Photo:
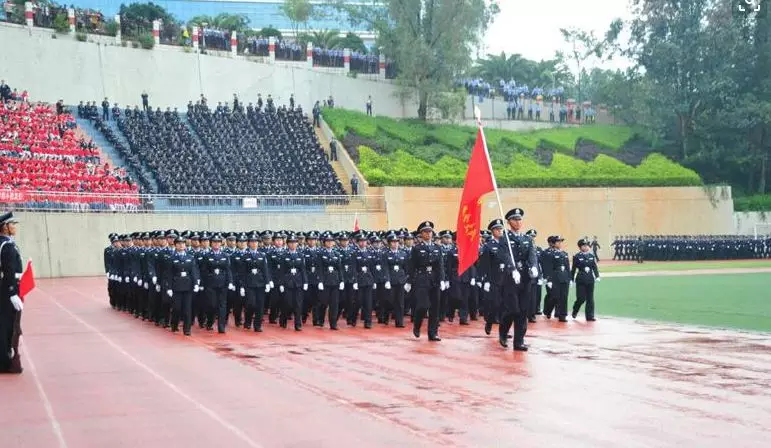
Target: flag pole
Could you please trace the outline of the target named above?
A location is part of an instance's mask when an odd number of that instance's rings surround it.
[[[485,156],[491,176],[500,214],[502,221],[506,222],[505,215],[503,209],[496,178],[492,166],[481,119],[481,112],[478,106],[474,106],[474,113],[480,132],[483,141],[483,145]],[[516,268],[508,230],[504,224],[504,236],[505,236],[509,253],[512,264],[513,270],[516,270]]]

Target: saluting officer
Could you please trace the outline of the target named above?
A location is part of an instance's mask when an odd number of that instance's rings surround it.
[[[298,237],[294,234],[290,234],[287,238],[287,250],[283,251],[279,256],[280,265],[278,272],[279,290],[284,296],[284,305],[280,317],[280,327],[287,328],[288,317],[292,313],[294,317],[294,327],[296,331],[302,331],[303,293],[308,290],[308,280],[303,253],[298,252]]]
[[[268,256],[264,251],[259,251],[257,247],[260,236],[255,232],[251,232],[248,236],[248,248],[241,256],[239,280],[239,294],[245,299],[246,311],[244,322],[244,329],[249,329],[253,324],[254,332],[263,332],[262,327],[266,294],[271,290],[272,277],[268,260]]]
[[[440,293],[446,289],[444,266],[441,248],[432,242],[432,236],[434,225],[431,221],[425,221],[419,224],[417,230],[421,240],[412,247],[409,264],[409,271],[410,283],[406,283],[404,287],[408,293],[414,284],[415,289],[414,294],[415,303],[413,327],[413,333],[416,338],[420,338],[420,330],[424,319],[428,313],[428,341],[442,341],[438,334],[440,307]]]
[[[227,322],[227,291],[235,290],[232,274],[229,255],[222,250],[222,245],[223,239],[221,235],[217,234],[210,238],[212,248],[205,256],[203,260],[203,268],[201,274],[207,297],[207,329],[212,330],[216,314],[219,333],[225,333]]]
[[[560,322],[567,322],[567,303],[570,283],[571,279],[570,262],[568,254],[562,250],[562,245],[564,238],[560,236],[552,236],[552,243],[553,247],[548,256],[548,261],[544,265],[549,267],[545,274],[547,287],[550,291],[550,295],[544,313],[547,318],[551,318],[552,310]]]
[[[384,256],[391,283],[391,290],[385,290],[389,293],[386,299],[387,303],[383,315],[384,324],[388,325],[390,318],[390,314],[393,314],[395,324],[397,328],[404,328],[404,286],[407,282],[408,255],[406,250],[399,248],[399,236],[394,232],[390,232],[386,237],[389,247],[385,252]]]
[[[522,231],[524,212],[520,207],[509,210],[505,217],[510,227],[508,235],[508,241],[511,246],[511,253],[514,257],[511,268],[511,278],[506,278],[502,297],[501,316],[501,323],[499,327],[499,341],[505,348],[509,328],[514,325],[514,351],[528,351],[528,346],[523,342],[527,331],[527,320],[531,299],[531,280],[538,278],[538,261],[533,240]]]
[[[11,211],[0,216],[0,368],[0,373],[6,373],[21,374],[23,370],[20,359],[19,350],[19,339],[22,334],[21,325],[21,319],[23,308],[23,302],[19,295],[19,282],[22,276],[23,268],[20,252],[13,239],[16,234],[18,221]]]
[[[324,327],[325,315],[328,311],[330,330],[338,330],[337,322],[339,315],[339,300],[341,292],[345,290],[345,284],[342,271],[342,255],[335,247],[335,236],[330,232],[325,232],[321,237],[324,247],[318,250],[316,254],[316,263],[318,279],[318,303],[313,312],[313,326]]]
[[[174,241],[175,250],[166,263],[166,272],[164,276],[166,293],[171,300],[172,305],[171,320],[171,332],[178,332],[179,321],[183,320],[183,333],[187,336],[191,335],[192,319],[192,294],[199,290],[200,277],[197,263],[193,256],[187,251],[185,238],[179,236]]]
[[[572,317],[575,319],[582,305],[586,302],[585,315],[587,321],[595,321],[594,286],[595,282],[600,282],[600,275],[598,269],[596,256],[590,250],[591,246],[591,242],[581,238],[578,243],[580,251],[574,255],[571,276],[576,286],[576,300],[573,306]]]

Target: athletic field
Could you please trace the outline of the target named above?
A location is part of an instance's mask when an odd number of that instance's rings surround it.
[[[173,334],[109,308],[103,278],[41,280],[26,302],[22,351],[25,373],[20,376],[0,376],[0,398],[14,406],[0,406],[0,447],[330,447],[520,447],[527,446],[618,447],[765,447],[771,430],[771,332],[771,301],[769,272],[740,273],[763,266],[684,268],[674,272],[645,263],[642,271],[601,266],[604,279],[597,287],[598,322],[588,323],[580,319],[563,324],[541,318],[529,327],[527,354],[502,349],[495,338],[484,335],[481,321],[466,327],[443,323],[440,344],[412,338],[410,330],[377,325],[373,330],[343,327],[339,332],[309,327],[298,333],[269,324],[262,335],[233,328],[226,336],[194,329],[192,338]]]

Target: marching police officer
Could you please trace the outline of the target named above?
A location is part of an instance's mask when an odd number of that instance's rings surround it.
[[[216,316],[217,317],[218,333],[225,333],[227,324],[227,291],[231,291],[235,290],[231,268],[231,264],[229,255],[223,251],[222,246],[223,238],[219,233],[211,237],[211,251],[208,252],[203,259],[203,268],[201,274],[208,300],[207,307],[207,329],[212,330]]]
[[[404,294],[405,296],[404,286],[408,280],[407,276],[408,256],[406,250],[399,248],[399,236],[394,232],[390,232],[386,237],[389,247],[384,254],[385,261],[391,282],[391,287],[387,299],[388,305],[383,313],[383,324],[388,325],[390,318],[390,314],[392,314],[397,328],[404,328]]]
[[[492,232],[490,238],[484,243],[479,263],[481,277],[483,282],[484,304],[485,334],[490,335],[494,324],[499,323],[501,298],[509,260],[508,250],[506,246],[506,242],[503,238],[504,224],[501,219],[494,219],[489,223],[488,230]]]
[[[318,279],[318,303],[313,312],[313,326],[324,327],[325,314],[328,310],[330,330],[338,330],[337,323],[339,315],[339,296],[345,289],[345,283],[343,278],[342,255],[335,247],[335,236],[330,232],[325,232],[321,237],[324,247],[318,250],[316,254],[316,263]]]
[[[241,254],[239,280],[239,295],[245,300],[246,310],[243,329],[249,329],[253,324],[254,332],[263,332],[262,327],[266,294],[270,292],[272,277],[268,260],[268,256],[264,251],[259,251],[257,247],[260,236],[255,232],[251,232],[247,237],[248,248]]]
[[[514,325],[514,351],[527,351],[529,347],[523,342],[527,329],[527,320],[531,299],[531,280],[538,277],[537,257],[533,240],[522,231],[524,212],[520,207],[509,210],[505,217],[509,224],[508,242],[511,246],[510,253],[513,257],[511,268],[511,279],[507,276],[504,282],[504,288],[501,303],[501,322],[499,326],[499,341],[505,348],[509,328]]]
[[[19,295],[19,282],[21,278],[23,269],[20,252],[13,239],[17,231],[18,220],[14,217],[11,211],[0,216],[0,368],[0,373],[6,373],[21,374],[23,370],[20,359],[19,348],[19,339],[22,333],[21,326],[21,319],[23,308],[23,302]]]
[[[540,247],[536,245],[536,254],[538,261],[538,278],[531,281],[531,300],[529,312],[528,321],[532,323],[536,322],[536,315],[541,314],[541,300],[542,290],[541,286],[543,283],[543,270],[541,262],[543,251]],[[526,231],[526,235],[530,236],[534,242],[537,236],[537,231],[533,229]]]
[[[580,251],[574,255],[571,276],[576,286],[576,300],[573,306],[572,317],[575,319],[582,305],[586,302],[585,315],[587,321],[595,321],[594,310],[595,312],[594,295],[594,283],[600,281],[600,275],[598,269],[596,257],[591,250],[591,242],[581,238],[578,243]]]
[[[197,263],[194,257],[187,251],[185,238],[178,236],[174,241],[174,252],[165,263],[166,271],[164,277],[166,294],[171,300],[172,309],[171,316],[171,332],[178,332],[179,321],[183,320],[183,333],[187,336],[191,335],[192,319],[192,295],[199,290],[200,277]]]
[[[409,278],[410,283],[406,283],[404,287],[408,293],[414,284],[415,289],[414,293],[415,305],[413,325],[413,333],[416,338],[420,338],[420,331],[423,321],[428,313],[428,341],[442,341],[438,335],[440,307],[440,295],[446,288],[443,258],[441,248],[432,242],[432,236],[434,225],[431,221],[425,221],[419,224],[417,231],[421,239],[412,247],[409,264]]]
[[[294,316],[294,327],[296,331],[302,331],[303,293],[308,290],[308,278],[306,270],[304,255],[298,251],[298,237],[294,233],[287,236],[287,249],[279,255],[280,267],[278,271],[279,289],[284,296],[284,305],[280,317],[280,326],[286,329],[290,314]]]
[[[566,322],[568,293],[571,280],[570,260],[567,253],[562,250],[562,244],[565,240],[560,236],[552,236],[551,238],[553,247],[544,260],[546,285],[550,291],[550,295],[544,313],[547,318],[551,318],[552,310],[560,322]]]

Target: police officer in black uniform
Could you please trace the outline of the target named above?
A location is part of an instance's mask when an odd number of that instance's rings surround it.
[[[484,243],[479,262],[480,273],[482,278],[484,299],[483,304],[485,324],[485,334],[490,335],[494,324],[499,323],[501,298],[509,260],[508,250],[503,236],[504,224],[501,219],[494,219],[487,226],[492,235]]]
[[[192,295],[199,290],[200,276],[196,260],[187,250],[185,238],[178,236],[174,241],[174,252],[165,263],[166,271],[163,277],[165,284],[166,295],[171,299],[172,308],[171,317],[171,332],[178,332],[179,321],[183,320],[183,333],[187,336],[191,335],[192,319]]]
[[[511,276],[505,277],[501,305],[501,322],[499,326],[499,341],[505,348],[508,331],[513,323],[514,329],[514,351],[528,351],[528,346],[523,342],[527,329],[527,320],[531,299],[531,280],[538,278],[538,261],[533,240],[522,231],[524,212],[520,207],[509,210],[505,217],[509,224],[508,242],[511,246],[510,254],[514,257],[511,264]]]
[[[543,271],[541,263],[541,258],[543,251],[540,247],[536,245],[536,254],[538,261],[538,278],[531,280],[531,297],[532,297],[529,310],[528,322],[532,323],[536,322],[536,315],[542,314],[541,307],[541,299],[542,291],[541,287],[543,283]],[[537,236],[537,232],[535,229],[531,229],[526,232],[526,235],[530,237],[535,241]]]
[[[404,328],[404,316],[405,296],[404,285],[408,282],[407,272],[409,256],[405,249],[399,247],[399,236],[394,232],[389,232],[386,237],[389,247],[384,253],[385,263],[389,272],[391,287],[387,299],[388,304],[383,316],[384,324],[388,326],[392,313],[397,328]]]
[[[13,239],[17,231],[18,220],[14,216],[12,212],[8,212],[0,216],[0,373],[6,373],[21,374],[23,370],[20,359],[19,348],[19,339],[22,334],[21,325],[21,319],[23,308],[23,302],[19,295],[19,282],[21,278],[23,269],[20,252]]]
[[[246,309],[244,324],[244,329],[249,329],[253,324],[254,332],[263,332],[262,327],[266,294],[270,292],[272,277],[268,260],[268,255],[263,251],[259,251],[257,247],[260,237],[255,231],[247,235],[248,243],[248,249],[241,254],[239,280],[239,295],[244,298]]]
[[[221,235],[217,234],[211,237],[211,250],[205,255],[201,272],[202,281],[207,295],[207,329],[212,330],[216,315],[219,333],[225,333],[227,324],[227,291],[231,291],[235,290],[235,286],[233,282],[230,259],[229,255],[222,250],[222,246],[223,239]]]
[[[594,284],[600,281],[600,274],[598,269],[596,257],[591,249],[591,242],[581,238],[578,243],[580,251],[574,255],[571,276],[576,286],[576,300],[573,306],[572,317],[575,319],[582,305],[586,302],[585,315],[587,321],[595,321]]]
[[[313,326],[324,327],[325,315],[328,311],[330,329],[334,330],[338,329],[337,323],[339,315],[339,301],[340,295],[345,289],[345,283],[343,278],[342,255],[339,250],[335,248],[335,236],[330,232],[326,232],[320,236],[324,246],[316,252],[316,263],[318,279],[318,303],[313,312]]]
[[[419,241],[412,247],[409,264],[409,273],[410,283],[406,283],[404,288],[408,292],[415,286],[414,296],[415,304],[413,327],[413,333],[416,338],[420,338],[420,331],[423,321],[428,313],[428,341],[442,341],[438,334],[440,307],[440,293],[446,289],[444,266],[441,248],[432,242],[432,236],[434,225],[431,221],[423,221],[418,227]]]
[[[550,291],[549,301],[543,313],[550,319],[554,309],[554,315],[558,318],[560,322],[567,322],[567,303],[571,279],[571,275],[569,255],[562,250],[562,244],[565,239],[560,236],[552,236],[552,243],[553,247],[549,254],[543,257],[548,257],[548,261],[544,258],[544,265],[548,270],[545,269],[544,274],[546,281],[546,286]]]
[[[279,255],[280,267],[277,274],[279,282],[279,290],[284,296],[284,305],[279,318],[281,327],[286,329],[290,314],[294,316],[294,327],[296,331],[302,331],[303,296],[304,292],[308,290],[308,278],[305,263],[304,255],[298,251],[298,237],[294,234],[287,235],[287,250]]]

